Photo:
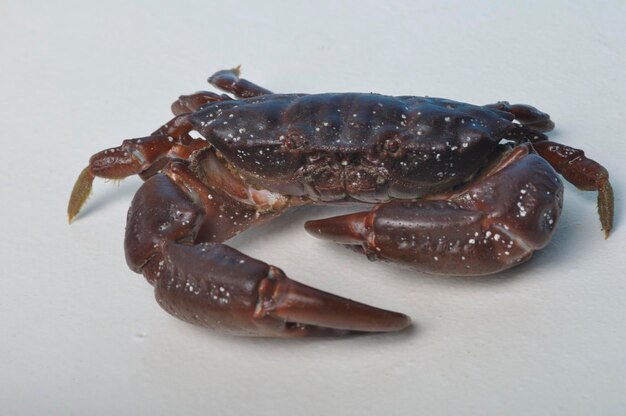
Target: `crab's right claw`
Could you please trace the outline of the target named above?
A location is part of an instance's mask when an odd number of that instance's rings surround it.
[[[289,279],[280,269],[247,256],[232,248],[220,243],[207,243],[188,245],[172,242],[163,247],[164,259],[144,268],[144,274],[160,274],[156,279],[147,278],[155,282],[155,294],[160,305],[171,314],[190,323],[238,335],[286,337],[315,336],[335,336],[358,332],[386,332],[402,330],[410,325],[410,319],[405,315],[368,306],[318,290]]]

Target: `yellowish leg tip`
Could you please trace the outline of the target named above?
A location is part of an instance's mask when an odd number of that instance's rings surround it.
[[[232,72],[238,77],[240,76],[241,70],[241,64],[238,65],[232,69]]]
[[[605,234],[605,239],[609,239],[608,238],[613,226],[614,212],[614,193],[607,176],[598,184],[598,197],[597,201],[598,207],[598,211],[602,228]]]
[[[79,175],[73,188],[68,205],[67,211],[68,217],[68,223],[71,223],[81,209],[91,192],[94,177],[90,170],[89,165]]]

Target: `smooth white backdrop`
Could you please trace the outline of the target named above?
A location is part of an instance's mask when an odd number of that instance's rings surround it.
[[[363,414],[486,415],[620,415],[626,413],[626,231],[623,224],[626,105],[626,4],[620,0],[602,2],[328,1],[267,2],[149,1],[5,1],[0,2],[0,123],[2,130],[0,253],[0,413],[10,415],[204,415]],[[276,92],[374,91],[387,94],[440,96],[479,104],[505,100],[532,104],[550,113],[558,125],[551,138],[583,149],[610,170],[616,196],[616,225],[613,235],[605,241],[596,215],[595,196],[567,185],[564,212],[553,242],[529,263],[495,277],[467,279],[432,277],[396,266],[369,262],[356,254],[310,237],[301,229],[304,220],[334,214],[338,209],[305,208],[242,235],[231,243],[240,250],[283,268],[291,277],[326,290],[413,316],[415,327],[402,333],[333,340],[279,340],[234,338],[192,327],[161,312],[145,280],[126,268],[122,244],[126,210],[140,181],[133,177],[118,185],[96,181],[93,195],[75,223],[68,227],[65,208],[74,180],[93,152],[119,144],[122,139],[147,135],[170,117],[169,104],[180,94],[208,88],[204,81],[210,73],[242,63],[244,76]]]

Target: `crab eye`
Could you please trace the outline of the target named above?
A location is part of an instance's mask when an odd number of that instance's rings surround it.
[[[393,155],[397,154],[401,149],[401,144],[399,139],[397,138],[390,138],[392,139],[387,139],[384,144],[384,149],[388,152]]]
[[[295,140],[291,137],[286,137],[288,138],[284,139],[283,144],[285,148],[290,150],[295,148],[297,147],[296,144]]]
[[[399,145],[397,141],[393,140],[389,141],[387,141],[385,145],[386,149],[391,152],[394,153],[399,149]]]
[[[308,143],[306,138],[307,136],[305,132],[301,132],[300,130],[294,129],[294,130],[285,135],[284,139],[282,139],[282,143],[285,149],[290,150],[299,150],[304,148]]]

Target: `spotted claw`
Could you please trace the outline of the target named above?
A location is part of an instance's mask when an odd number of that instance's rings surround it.
[[[354,247],[372,259],[381,259],[403,263],[428,273],[437,274],[474,276],[495,273],[514,266],[531,258],[533,253],[547,244],[552,235],[561,212],[563,186],[548,163],[540,157],[529,152],[529,147],[518,146],[482,177],[439,200],[392,201],[380,204],[368,211],[308,222],[304,226],[311,235]],[[518,191],[518,198],[495,199],[495,195],[506,195]]]
[[[192,245],[169,243],[164,247],[165,259],[157,261],[153,271],[159,274],[155,287],[155,293],[158,303],[167,311],[178,318],[193,324],[237,335],[287,337],[314,336],[334,336],[360,332],[388,332],[401,330],[410,325],[410,320],[406,315],[376,308],[318,290],[290,279],[280,269],[247,256],[228,246],[218,243],[207,243]]]
[[[237,335],[289,337],[308,336],[335,336],[358,332],[385,332],[401,330],[411,323],[406,315],[375,308],[318,290],[289,279],[280,269],[250,257],[222,243],[238,231],[264,219],[252,214],[254,209],[241,202],[231,199],[221,190],[207,190],[181,165],[175,164],[165,170],[165,174],[158,174],[146,181],[135,196],[129,212],[125,242],[127,261],[131,269],[144,275],[154,287],[157,301],[166,311],[180,319],[193,324]],[[237,215],[236,222],[228,219]],[[268,218],[276,214],[268,212]]]

